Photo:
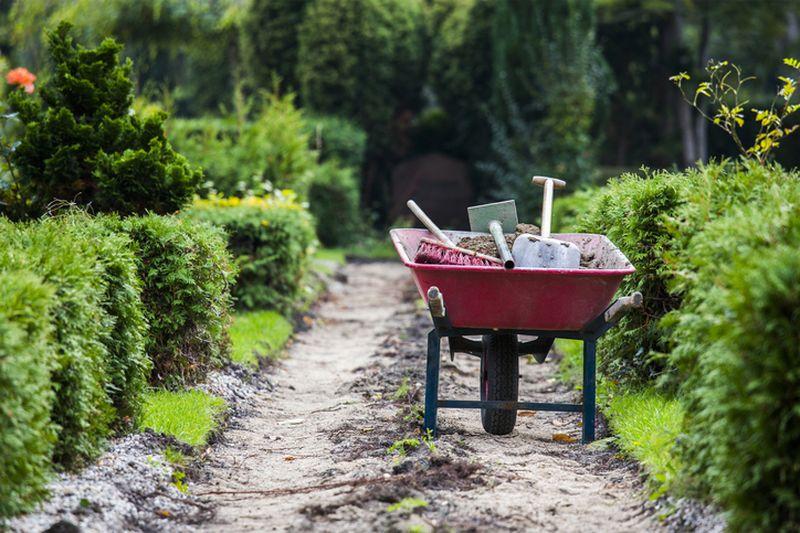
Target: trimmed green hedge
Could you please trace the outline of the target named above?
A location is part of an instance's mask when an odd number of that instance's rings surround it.
[[[220,229],[174,217],[151,216],[125,219],[109,216],[92,217],[80,211],[70,212],[30,223],[13,223],[0,217],[0,450],[0,517],[29,509],[43,494],[50,469],[76,469],[99,454],[106,438],[112,431],[129,429],[140,414],[148,377],[155,383],[176,383],[197,380],[228,356],[228,331],[233,267]]]
[[[153,370],[150,376],[151,383],[172,386],[195,382],[204,378],[209,370],[218,366],[228,358],[230,348],[228,334],[231,304],[230,289],[235,277],[235,268],[226,249],[224,234],[217,228],[176,217],[151,216],[128,218],[115,225],[127,233],[135,244],[137,266],[142,285],[142,299],[149,328],[146,343],[146,351],[153,364]]]
[[[625,252],[639,271],[624,283],[621,291],[640,290],[645,294],[645,312],[632,314],[602,341],[601,367],[606,377],[627,387],[656,383],[678,393],[687,413],[677,451],[684,466],[682,486],[711,499],[726,509],[732,531],[796,531],[800,526],[800,386],[798,325],[800,314],[800,175],[775,165],[762,166],[742,161],[708,165],[678,173],[658,172],[624,176],[601,189],[578,224],[580,230],[604,233]]]
[[[236,284],[233,290],[237,306],[244,309],[268,308],[289,312],[301,294],[303,279],[307,271],[310,254],[316,242],[312,218],[306,210],[291,197],[278,195],[272,197],[226,198],[214,198],[196,201],[193,207],[185,212],[184,216],[191,220],[207,222],[225,230],[228,235],[228,246],[240,270]]]
[[[103,340],[109,336],[109,324],[108,317],[102,305],[106,289],[102,267],[98,261],[93,245],[70,225],[59,219],[50,219],[40,223],[13,224],[0,219],[0,271],[28,270],[34,272],[55,289],[55,300],[52,305],[50,316],[54,329],[54,359],[51,380],[56,396],[50,417],[58,428],[58,437],[53,454],[54,462],[72,469],[97,454],[103,441],[110,431],[109,426],[113,413],[111,402],[105,390],[104,377],[106,350]]]
[[[798,326],[800,322],[800,179],[795,175],[782,174],[782,180],[765,181],[752,192],[756,200],[731,209],[728,215],[708,224],[688,245],[685,285],[690,285],[674,326],[675,348],[671,355],[686,376],[682,387],[688,408],[685,439],[680,449],[688,459],[695,485],[710,492],[730,513],[730,527],[737,531],[796,531],[800,526],[800,390]]]
[[[54,394],[50,384],[50,372],[54,362],[53,345],[49,342],[53,324],[47,319],[54,303],[54,288],[43,283],[40,277],[25,271],[0,271],[0,450],[0,517],[12,515],[30,508],[32,503],[45,495],[45,486],[50,468],[49,464],[56,432],[50,420],[50,413]]]

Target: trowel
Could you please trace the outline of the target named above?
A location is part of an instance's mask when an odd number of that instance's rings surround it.
[[[541,235],[523,234],[518,236],[513,245],[512,253],[514,260],[519,268],[576,269],[580,267],[581,253],[577,246],[573,243],[551,238],[551,224],[553,193],[554,188],[563,188],[567,185],[564,180],[542,176],[533,176],[532,183],[545,187],[542,206]]]
[[[510,269],[514,268],[515,264],[514,258],[505,239],[505,233],[514,233],[518,222],[515,200],[508,200],[499,202],[468,207],[468,214],[470,225],[470,230],[474,232],[489,232],[495,242],[499,256],[505,268]]]

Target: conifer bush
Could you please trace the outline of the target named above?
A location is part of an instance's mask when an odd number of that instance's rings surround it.
[[[175,217],[150,215],[119,220],[113,226],[129,235],[134,244],[138,275],[141,282],[141,299],[149,328],[145,348],[153,366],[149,382],[170,386],[193,383],[203,379],[209,370],[219,366],[228,358],[230,348],[227,330],[230,324],[231,290],[236,271],[226,247],[226,239],[222,230],[191,220]]]
[[[40,215],[54,201],[66,201],[90,206],[93,210],[130,214],[174,212],[190,200],[202,175],[173,149],[165,138],[163,124],[166,116],[160,113],[142,120],[131,112],[133,98],[130,60],[120,64],[121,45],[108,38],[95,48],[86,48],[74,42],[69,24],[64,23],[47,35],[52,76],[32,96],[16,89],[8,96],[12,109],[18,113],[25,130],[11,158],[17,172],[20,189],[30,215]]]
[[[290,311],[302,295],[304,277],[307,272],[310,255],[316,242],[312,217],[293,195],[286,192],[267,197],[227,198],[215,197],[205,200],[197,200],[191,209],[185,212],[187,223],[206,222],[223,229],[228,234],[228,246],[240,271],[233,290],[237,307],[244,309],[267,308],[286,313]]]
[[[145,341],[148,330],[141,298],[141,281],[138,275],[134,244],[129,236],[113,229],[118,223],[116,217],[104,216],[93,218],[81,212],[76,212],[64,218],[64,223],[71,226],[70,231],[87,241],[93,249],[102,270],[105,292],[101,305],[105,311],[108,328],[107,334],[102,340],[106,348],[105,387],[114,408],[115,427],[122,429],[130,428],[141,410],[143,396],[152,365],[145,351]]]
[[[50,378],[55,398],[50,416],[57,429],[57,439],[53,453],[53,461],[66,469],[74,468],[98,454],[105,437],[109,434],[113,408],[105,387],[105,367],[107,352],[103,341],[109,334],[110,329],[108,316],[102,305],[106,290],[106,283],[93,245],[59,220],[54,220],[37,223],[15,224],[0,218],[0,272],[27,270],[37,275],[56,291],[49,315],[40,316],[41,321],[52,321],[55,342],[52,357],[54,361]]]
[[[0,271],[0,451],[0,517],[6,517],[30,509],[33,503],[44,496],[56,430],[50,419],[54,393],[50,384],[50,374],[54,367],[54,347],[51,339],[52,327],[49,317],[54,301],[54,287],[43,283],[40,277],[28,271]]]
[[[687,405],[686,436],[681,447],[695,484],[729,510],[732,531],[796,531],[800,525],[800,462],[797,453],[800,442],[800,382],[797,325],[800,318],[800,183],[795,176],[774,171],[784,177],[783,183],[766,184],[757,200],[731,209],[729,214],[712,222],[692,239],[686,254],[695,279],[675,327],[676,353],[687,374],[682,388]]]

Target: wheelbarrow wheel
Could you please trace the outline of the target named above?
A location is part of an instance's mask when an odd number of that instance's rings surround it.
[[[481,401],[518,401],[519,361],[517,349],[517,336],[510,334],[491,334],[484,335],[482,340],[483,350],[481,361]],[[516,422],[517,412],[513,410],[507,410],[486,408],[481,410],[481,418],[483,427],[488,433],[498,435],[508,434],[512,432]]]

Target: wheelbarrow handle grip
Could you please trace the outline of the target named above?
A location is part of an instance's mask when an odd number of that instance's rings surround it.
[[[436,286],[432,286],[427,290],[428,303],[431,314],[433,317],[442,318],[446,315],[446,311],[442,294]]]
[[[608,307],[604,314],[604,318],[607,323],[615,323],[625,315],[629,310],[642,307],[643,303],[643,297],[641,293],[637,291],[628,296],[622,297],[616,300],[612,305]]]

